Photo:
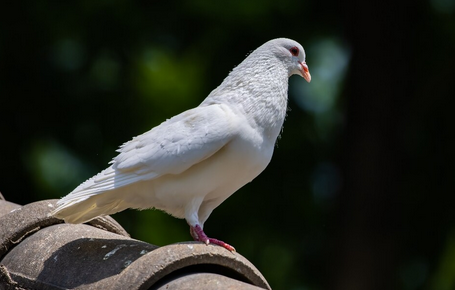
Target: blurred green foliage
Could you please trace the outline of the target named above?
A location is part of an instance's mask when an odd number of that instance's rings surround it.
[[[80,183],[106,167],[118,146],[178,113],[198,105],[249,52],[271,38],[288,37],[297,40],[306,48],[307,61],[314,80],[309,85],[297,76],[290,79],[288,116],[271,164],[259,177],[236,193],[213,212],[205,227],[208,234],[233,244],[239,252],[255,264],[274,289],[378,289],[386,281],[398,289],[455,289],[454,189],[455,167],[453,118],[454,96],[455,5],[453,0],[403,1],[403,5],[390,1],[365,4],[353,2],[284,0],[280,1],[134,1],[19,1],[3,4],[0,15],[0,190],[9,201],[22,204],[64,196]],[[114,216],[134,237],[160,246],[190,239],[186,223],[161,212],[128,210]],[[350,148],[365,136],[395,130],[400,123],[404,130],[377,139],[377,144],[388,140],[393,144],[374,156],[376,143],[362,142],[354,151],[373,152],[370,158],[354,161]],[[402,99],[368,99],[368,95],[387,89],[392,93],[403,87],[410,88]],[[376,160],[401,167],[377,167],[378,183],[362,178],[362,173],[376,166]],[[396,199],[383,200],[373,190],[382,186],[396,189]],[[382,248],[368,243],[371,232],[393,246]],[[372,190],[361,190],[363,201],[357,204],[356,182],[365,182]],[[389,184],[378,177],[389,170],[400,175]],[[356,239],[362,246],[352,256],[345,246]],[[381,84],[362,91],[361,85],[373,77]],[[369,257],[370,252],[389,261],[379,272],[375,267],[382,261]],[[399,219],[382,224],[389,216],[389,205]],[[372,123],[376,124],[359,134],[353,128]],[[357,73],[362,64],[371,63],[368,74]],[[363,220],[368,231],[348,226]],[[403,59],[390,57],[397,50],[404,51]],[[365,278],[363,272],[369,269],[376,274]],[[388,123],[389,114],[401,122]],[[391,27],[377,33],[377,27]],[[368,217],[375,212],[373,223]]]

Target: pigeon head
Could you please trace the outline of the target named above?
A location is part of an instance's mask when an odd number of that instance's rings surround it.
[[[279,60],[283,62],[288,71],[289,76],[296,74],[302,76],[307,82],[311,82],[311,76],[307,65],[305,62],[305,52],[302,46],[297,42],[293,40],[285,38],[280,38],[269,41],[263,46],[270,49]]]

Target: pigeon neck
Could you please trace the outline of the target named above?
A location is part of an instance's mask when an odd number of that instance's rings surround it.
[[[282,63],[274,59],[257,57],[253,58],[249,57],[232,71],[219,87],[212,92],[208,98],[210,102],[225,103],[236,107],[244,112],[251,125],[261,130],[264,135],[275,140],[280,132],[286,115],[287,105],[288,83],[289,73]]]

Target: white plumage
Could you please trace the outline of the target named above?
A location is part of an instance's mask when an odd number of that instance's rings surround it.
[[[219,240],[208,238],[202,230],[204,223],[214,209],[239,188],[252,180],[265,169],[271,159],[275,143],[285,118],[287,106],[288,77],[294,74],[299,74],[309,82],[311,78],[305,62],[305,54],[301,45],[293,40],[281,38],[267,42],[254,51],[228,75],[219,87],[212,91],[208,97],[197,107],[186,111],[164,122],[147,132],[122,145],[119,150],[120,154],[112,160],[109,167],[80,185],[69,194],[57,202],[58,208],[50,214],[69,223],[82,223],[99,216],[112,214],[128,208],[144,209],[153,208],[162,210],[178,218],[185,218],[190,226],[192,236],[196,240],[221,245],[230,250],[234,248]]]

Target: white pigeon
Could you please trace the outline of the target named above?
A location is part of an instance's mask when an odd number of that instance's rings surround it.
[[[109,167],[80,185],[69,194],[57,202],[58,207],[50,214],[69,223],[83,223],[100,216],[112,214],[129,208],[142,209],[154,208],[162,210],[178,218],[185,218],[190,227],[190,232],[194,240],[219,245],[231,251],[235,250],[232,246],[219,240],[207,237],[203,230],[204,223],[215,208],[241,187],[250,182],[264,170],[271,159],[277,138],[280,133],[287,112],[288,77],[296,73],[310,83],[311,78],[305,59],[305,52],[300,44],[290,39],[278,38],[267,42],[255,50],[226,77],[219,87],[212,91],[198,107],[188,110],[169,119],[145,133],[122,145],[119,150],[120,154],[111,161]]]

